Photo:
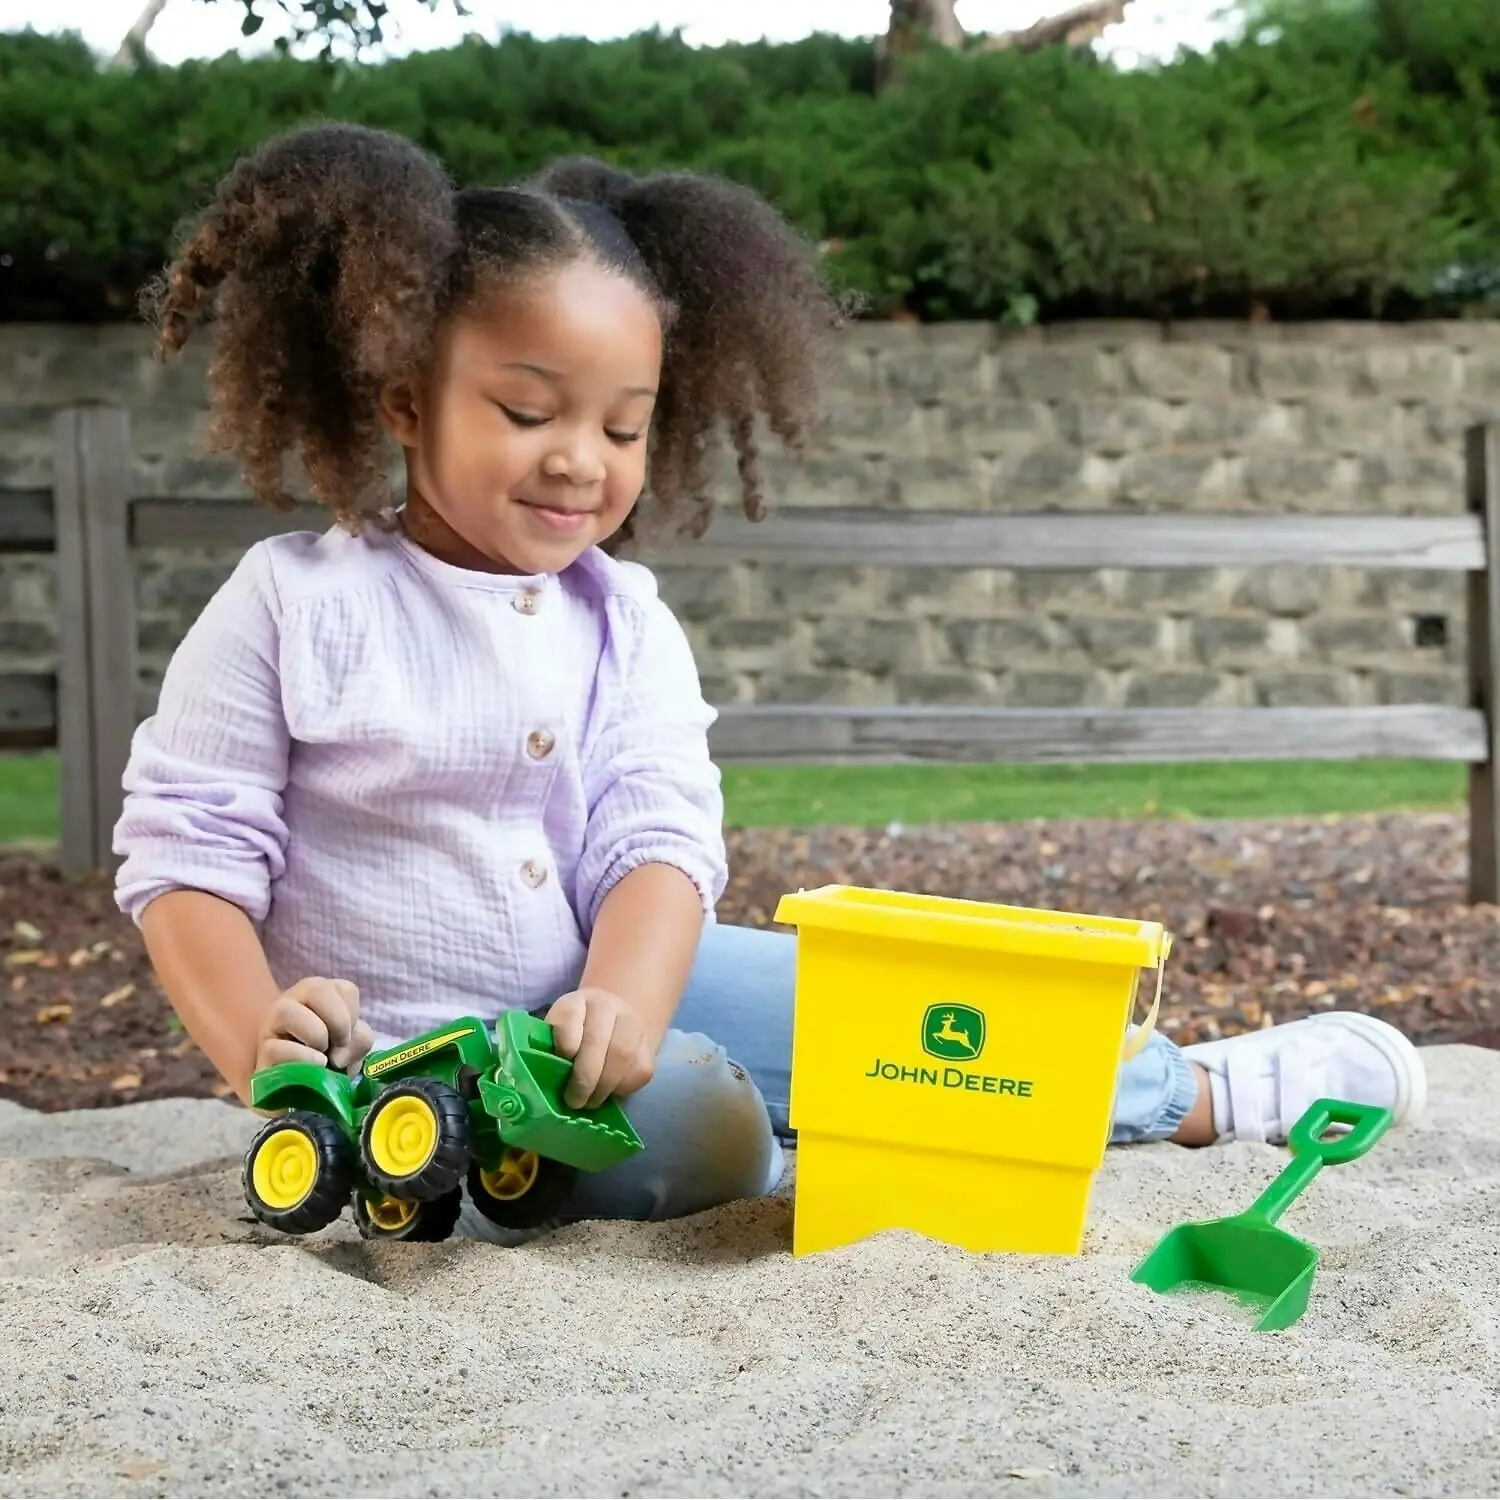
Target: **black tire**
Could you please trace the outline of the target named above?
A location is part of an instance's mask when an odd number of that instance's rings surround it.
[[[403,1200],[438,1201],[460,1186],[470,1159],[470,1124],[467,1104],[453,1087],[438,1079],[417,1078],[398,1081],[383,1090],[366,1115],[360,1135],[360,1161],[369,1184],[377,1193]],[[413,1108],[411,1101],[420,1101],[420,1106],[430,1113],[432,1145],[425,1159],[400,1171],[384,1166],[377,1160],[382,1113],[395,1107]]]
[[[354,1220],[362,1238],[372,1240],[398,1240],[410,1242],[434,1243],[448,1240],[456,1226],[462,1206],[462,1191],[455,1189],[444,1197],[427,1201],[410,1200],[404,1205],[412,1211],[410,1218],[398,1226],[384,1227],[372,1214],[370,1202],[362,1193],[354,1196]]]
[[[256,1219],[279,1232],[296,1235],[318,1232],[336,1220],[349,1200],[355,1178],[356,1158],[352,1143],[338,1122],[310,1111],[294,1111],[269,1119],[258,1131],[246,1153],[242,1170],[242,1183],[247,1203]],[[313,1165],[309,1187],[292,1201],[279,1201],[261,1190],[271,1188],[265,1177],[272,1167],[267,1148],[286,1132],[295,1132],[311,1147]],[[263,1179],[258,1188],[257,1175]]]
[[[487,1175],[476,1162],[470,1168],[467,1180],[469,1193],[476,1209],[492,1223],[507,1229],[530,1229],[542,1227],[554,1218],[571,1193],[578,1177],[578,1169],[531,1153],[518,1153],[534,1164],[535,1174],[529,1186],[514,1196],[496,1196],[486,1182]]]

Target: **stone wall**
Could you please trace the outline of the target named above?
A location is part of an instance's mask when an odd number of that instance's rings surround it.
[[[1473,419],[1500,416],[1500,326],[1478,323],[1404,325],[1078,324],[1015,333],[985,325],[863,325],[847,333],[829,400],[830,423],[805,468],[770,462],[778,505],[1034,511],[1081,509],[1279,512],[1455,513],[1462,508],[1461,431]],[[1073,574],[746,565],[712,570],[674,565],[660,569],[664,590],[692,633],[709,693],[718,702],[1105,704],[1341,704],[1457,700],[1462,689],[1462,582],[1453,576],[1298,569]],[[122,401],[133,412],[139,493],[238,493],[224,463],[201,454],[205,371],[201,352],[173,368],[154,365],[135,330],[0,325],[0,488],[50,482],[46,410],[72,400]],[[183,552],[142,556],[138,583],[147,684],[233,558]],[[46,559],[0,559],[0,670],[50,663],[57,605]]]

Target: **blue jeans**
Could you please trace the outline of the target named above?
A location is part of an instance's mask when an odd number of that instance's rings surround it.
[[[794,934],[711,924],[705,930],[687,988],[659,1056],[652,1083],[624,1103],[646,1149],[605,1173],[583,1173],[556,1223],[582,1219],[669,1219],[774,1190],[783,1173],[782,1144],[795,1141],[788,1120],[796,951]],[[1138,1055],[1120,1067],[1110,1141],[1117,1144],[1165,1139],[1173,1135],[1196,1099],[1196,1084],[1186,1061],[1174,1043],[1156,1032]],[[512,1242],[525,1237],[496,1230],[466,1203],[460,1229],[478,1237]]]
[[[706,927],[695,966],[674,1021],[678,1029],[709,1035],[749,1073],[763,1095],[775,1134],[785,1142],[793,1139],[788,1120],[796,951],[794,934],[729,926]],[[1175,1132],[1196,1099],[1196,1084],[1179,1048],[1159,1033],[1153,1033],[1140,1054],[1120,1067],[1111,1140],[1115,1145],[1169,1138]]]

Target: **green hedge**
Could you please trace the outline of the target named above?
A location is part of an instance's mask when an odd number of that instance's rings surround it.
[[[101,320],[131,316],[137,288],[165,257],[177,222],[200,203],[235,156],[271,132],[321,115],[402,129],[438,154],[462,182],[509,180],[563,151],[588,150],[635,168],[698,164],[756,185],[829,249],[839,279],[868,294],[874,316],[904,308],[926,318],[1240,315],[1377,317],[1487,310],[1500,295],[1500,33],[1490,0],[1301,0],[1280,6],[1260,35],[1156,69],[1123,73],[1084,54],[938,53],[911,60],[898,86],[875,95],[871,44],[834,38],[696,50],[657,32],[605,44],[512,37],[360,68],[269,58],[107,72],[76,40],[0,34],[0,318]]]

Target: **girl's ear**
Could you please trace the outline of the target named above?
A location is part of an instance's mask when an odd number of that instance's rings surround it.
[[[417,448],[420,419],[415,390],[408,382],[391,383],[382,389],[379,404],[379,413],[382,424],[391,437],[403,448]]]

